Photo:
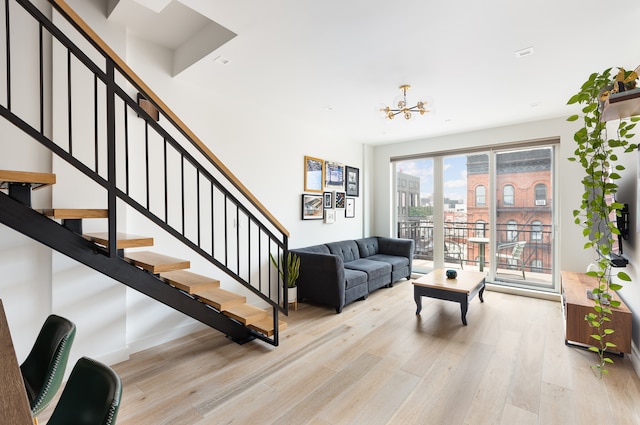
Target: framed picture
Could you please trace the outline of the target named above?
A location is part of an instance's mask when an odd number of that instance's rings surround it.
[[[359,169],[354,167],[346,166],[345,172],[346,176],[346,196],[354,196],[359,197]]]
[[[344,179],[344,165],[340,163],[329,161],[324,161],[324,190],[332,191],[335,190],[339,190],[343,191],[345,182]]]
[[[335,191],[334,194],[334,208],[339,209],[344,209],[345,207],[345,201],[346,195],[344,191]]]
[[[335,221],[336,214],[334,209],[327,209],[324,211],[325,217],[324,219],[325,223],[334,223]]]
[[[302,194],[302,219],[305,220],[323,219],[323,195]]]
[[[345,217],[348,218],[354,218],[355,216],[355,198],[346,198]]]
[[[330,192],[324,192],[323,196],[324,200],[323,202],[323,206],[325,209],[329,209],[333,208],[332,199],[332,193]]]
[[[321,159],[305,156],[304,159],[304,192],[323,192],[324,174],[324,161]]]

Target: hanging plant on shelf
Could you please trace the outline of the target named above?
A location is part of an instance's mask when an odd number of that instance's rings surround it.
[[[620,306],[620,302],[612,297],[612,292],[623,288],[620,284],[612,282],[612,262],[609,256],[612,252],[615,237],[620,234],[619,229],[608,219],[615,215],[619,216],[624,204],[609,201],[616,193],[618,188],[617,181],[624,166],[617,163],[619,152],[627,153],[637,150],[638,145],[630,142],[634,135],[632,131],[640,118],[619,119],[614,137],[610,138],[607,131],[607,122],[603,121],[602,116],[606,102],[612,94],[634,87],[639,75],[634,71],[626,71],[621,68],[613,79],[610,68],[600,73],[593,73],[583,85],[578,93],[571,97],[567,104],[582,104],[582,127],[573,135],[576,146],[573,156],[569,160],[580,164],[585,172],[582,181],[585,188],[579,208],[574,210],[575,223],[583,228],[583,235],[590,238],[583,248],[593,250],[596,258],[594,267],[586,274],[597,279],[598,286],[592,290],[594,305],[594,310],[584,318],[593,329],[594,344],[589,349],[598,354],[598,363],[591,366],[598,379],[607,373],[607,364],[612,364],[613,360],[607,355],[607,350],[615,349],[616,345],[609,340],[615,330],[607,326],[613,313],[612,308]],[[614,274],[619,281],[630,281],[629,275],[621,271]],[[577,121],[581,117],[577,114],[569,117],[567,121]]]

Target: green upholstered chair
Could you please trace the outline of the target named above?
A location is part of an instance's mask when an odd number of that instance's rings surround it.
[[[46,425],[110,425],[115,424],[121,397],[121,381],[119,377],[112,369],[105,365],[89,358],[83,357],[77,361],[66,384],[51,416]]]
[[[56,315],[50,315],[45,321],[28,356],[20,367],[34,421],[37,425],[37,416],[52,400],[61,386],[76,330],[75,324],[67,319]]]

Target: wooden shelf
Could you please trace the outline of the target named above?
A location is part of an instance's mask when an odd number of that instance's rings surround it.
[[[605,103],[602,114],[602,121],[608,121],[626,118],[637,115],[640,115],[640,91],[634,91],[636,90],[624,93],[612,102],[612,99],[608,99]]]
[[[608,121],[626,118],[637,115],[640,115],[640,88],[638,88],[624,92],[612,94],[606,102],[605,102],[601,117],[602,121]],[[640,65],[635,70],[636,73],[640,74]]]

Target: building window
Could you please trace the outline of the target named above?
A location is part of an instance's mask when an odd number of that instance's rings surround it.
[[[475,224],[475,236],[478,237],[486,237],[486,222],[482,220],[478,220]]]
[[[536,220],[532,222],[531,227],[531,240],[534,241],[541,241],[543,238],[542,230],[543,226],[542,222],[538,220]]]
[[[532,260],[530,267],[532,272],[541,273],[543,273],[543,265],[541,260],[535,259],[536,260]]]
[[[517,237],[518,233],[517,228],[517,222],[514,220],[509,220],[507,223],[507,240],[510,241],[515,241]]]
[[[503,202],[504,206],[513,206],[514,204],[514,186],[512,185],[505,185],[503,189]]]
[[[547,193],[547,188],[545,184],[537,184],[535,187],[535,205],[538,206],[544,206],[546,205]]]
[[[486,206],[486,190],[485,186],[481,185],[478,185],[475,190],[475,194],[476,206]]]

